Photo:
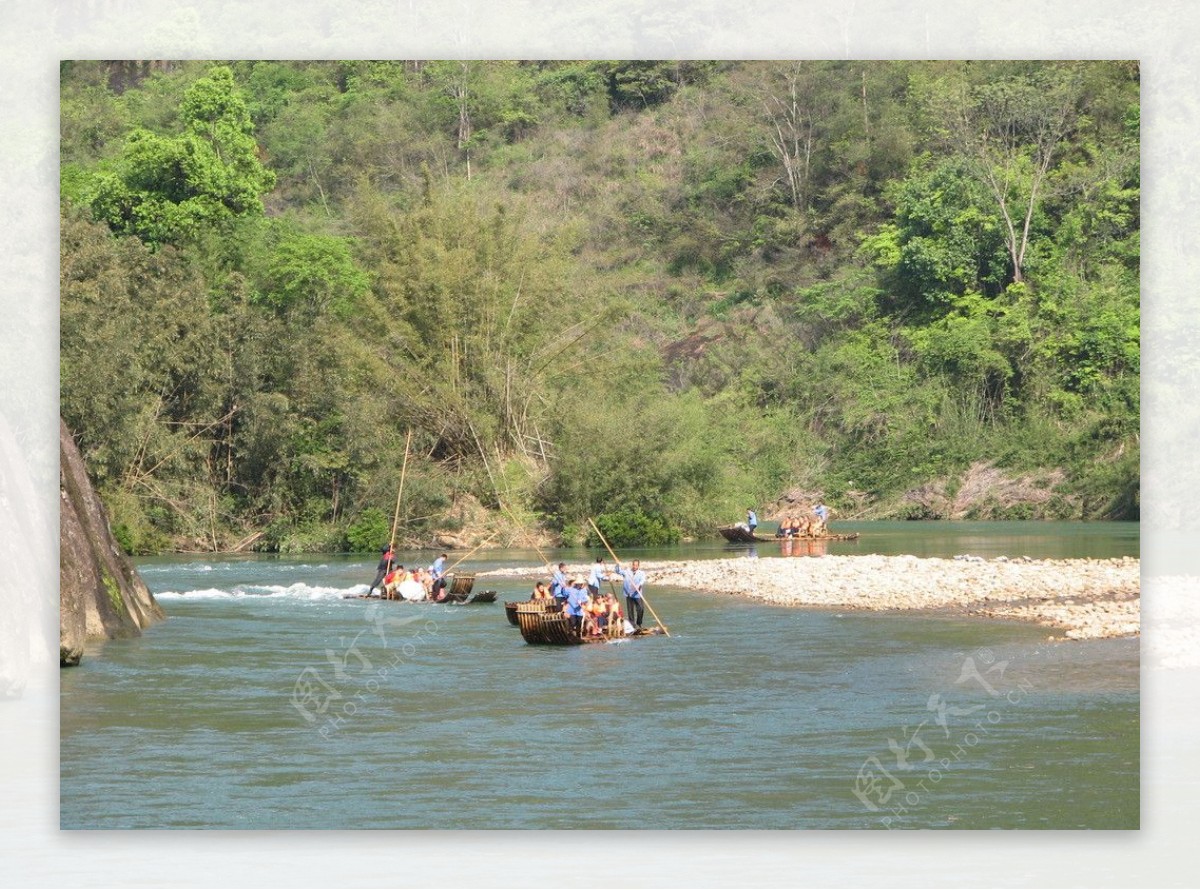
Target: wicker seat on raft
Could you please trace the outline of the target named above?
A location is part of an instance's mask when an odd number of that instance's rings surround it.
[[[519,626],[518,617],[518,612],[525,612],[542,614],[561,611],[561,604],[553,599],[505,602],[506,619],[514,627]]]

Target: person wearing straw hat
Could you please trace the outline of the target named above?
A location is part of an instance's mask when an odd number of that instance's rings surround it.
[[[566,612],[577,633],[581,633],[585,608],[589,601],[589,597],[582,576],[575,575],[563,589],[566,595]]]

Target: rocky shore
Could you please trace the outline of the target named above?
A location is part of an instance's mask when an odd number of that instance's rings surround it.
[[[957,557],[952,559],[867,555],[812,558],[775,558],[642,562],[648,577],[647,593],[652,603],[654,586],[668,586],[748,597],[777,605],[874,610],[947,610],[963,614],[1031,621],[1056,628],[1059,636],[1074,640],[1138,635],[1140,631],[1140,560],[1135,558],[1040,560],[1012,558]],[[501,570],[487,574],[534,575],[539,570]],[[570,566],[572,573],[586,574],[588,565]]]

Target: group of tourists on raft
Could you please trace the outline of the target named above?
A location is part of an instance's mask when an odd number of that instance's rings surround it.
[[[775,534],[775,538],[822,537],[827,533],[826,524],[830,511],[828,507],[819,503],[812,509],[812,515],[788,516],[783,517]],[[758,518],[753,508],[747,508],[747,519],[734,527],[753,535],[758,527]]]
[[[636,559],[627,569],[617,562],[611,573],[602,558],[597,558],[586,579],[581,575],[568,576],[566,563],[559,563],[549,582],[537,582],[530,601],[553,601],[570,620],[576,631],[582,635],[623,635],[641,631],[644,618],[643,590],[647,576]],[[366,596],[374,596],[377,588],[381,598],[441,602],[448,598],[446,554],[442,552],[428,568],[414,567],[409,569],[395,562],[395,550],[389,545],[382,548],[376,576]],[[625,600],[624,611],[613,591],[601,593],[601,582],[620,580]]]
[[[401,599],[412,601],[430,600],[436,602],[446,601],[448,594],[446,588],[447,584],[446,553],[441,553],[428,568],[415,567],[408,569],[395,562],[395,555],[391,544],[382,548],[376,577],[367,594],[372,597],[377,587],[380,591],[379,597],[390,600]]]
[[[826,533],[826,522],[830,510],[822,504],[818,504],[813,510],[813,516],[785,517],[781,519],[775,538],[823,537]]]
[[[620,636],[641,631],[644,618],[643,590],[647,576],[636,559],[628,568],[623,568],[618,561],[611,573],[602,558],[598,558],[592,567],[586,580],[581,574],[568,577],[566,563],[559,563],[549,582],[538,581],[531,596],[531,601],[554,601],[581,636]],[[623,610],[612,587],[608,592],[601,592],[601,583],[620,578],[625,599],[625,610]]]

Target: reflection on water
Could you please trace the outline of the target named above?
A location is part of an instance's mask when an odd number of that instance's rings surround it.
[[[780,551],[779,555],[783,557],[802,556],[822,556],[828,554],[830,541],[816,539],[802,539],[784,538],[779,543]]]

